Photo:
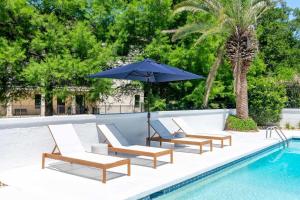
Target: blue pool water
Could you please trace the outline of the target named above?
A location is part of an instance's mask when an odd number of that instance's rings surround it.
[[[203,200],[258,200],[300,200],[300,140],[292,140],[288,149],[277,149],[243,162],[203,179],[201,179],[164,195],[154,198],[161,200]]]

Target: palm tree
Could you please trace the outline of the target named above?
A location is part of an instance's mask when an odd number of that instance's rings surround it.
[[[237,116],[242,119],[248,118],[248,105],[247,82],[247,73],[252,62],[258,50],[258,43],[256,37],[255,27],[257,20],[266,10],[275,5],[275,0],[187,0],[176,5],[174,13],[178,13],[188,11],[195,13],[199,12],[206,13],[214,18],[213,22],[198,23],[188,24],[174,31],[175,33],[172,39],[175,40],[182,38],[187,35],[197,33],[201,34],[195,43],[198,44],[208,37],[217,35],[221,40],[221,42],[217,52],[216,60],[211,69],[206,82],[206,93],[204,97],[204,106],[208,105],[207,104],[209,94],[218,69],[225,54],[226,54],[231,64],[234,78],[234,87],[236,98],[236,102]]]

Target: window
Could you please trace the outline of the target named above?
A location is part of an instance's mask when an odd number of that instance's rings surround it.
[[[140,105],[140,95],[135,95],[135,98],[134,107],[139,107]]]
[[[64,106],[65,105],[65,101],[61,98],[57,97],[57,105],[60,106]]]
[[[65,114],[65,103],[64,99],[57,97],[57,114]]]
[[[40,94],[36,94],[35,97],[35,109],[40,109],[41,107],[41,95]]]

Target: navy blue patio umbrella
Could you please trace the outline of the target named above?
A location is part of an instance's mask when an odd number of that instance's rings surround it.
[[[155,60],[145,59],[142,61],[122,66],[101,72],[88,76],[91,78],[109,78],[116,79],[133,80],[137,80],[149,83],[153,83],[166,82],[186,80],[197,79],[204,78],[204,77],[173,67],[153,61]],[[147,115],[148,129],[148,138],[150,138],[150,121],[149,98],[150,95],[148,95]]]

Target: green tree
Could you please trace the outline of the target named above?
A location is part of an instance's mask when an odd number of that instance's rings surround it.
[[[24,77],[22,77],[22,71],[28,61],[27,56],[27,50],[23,47],[27,46],[32,36],[33,27],[31,26],[30,22],[36,13],[34,8],[27,6],[26,0],[4,0],[0,2],[0,102],[6,104],[10,100],[15,99],[25,93],[24,87],[26,86],[26,82],[24,81]]]
[[[210,66],[214,63],[215,57],[215,53],[218,43],[216,43],[214,38],[208,39],[201,45],[194,46],[192,37],[175,43],[171,41],[170,36],[158,32],[150,44],[146,46],[143,56],[152,58],[163,63],[178,67],[188,71],[206,76],[210,70]],[[158,84],[153,87],[153,94],[157,97],[165,99],[166,109],[197,109],[202,108],[203,100],[203,96],[205,89],[205,85],[202,79],[190,81],[177,82],[166,84]],[[209,98],[210,102],[208,106],[211,108],[221,108],[234,107],[234,100],[232,92],[232,87],[231,80],[232,76],[230,72],[230,68],[228,62],[222,62],[221,74],[220,72],[216,78],[217,82],[213,85],[211,94]]]
[[[54,95],[58,95],[64,97],[71,91],[67,88],[72,88],[79,91],[84,87],[90,88],[87,96],[89,101],[94,101],[100,98],[99,93],[107,93],[111,84],[110,81],[90,79],[86,76],[97,72],[106,67],[108,62],[113,60],[112,55],[112,48],[108,45],[97,39],[93,33],[92,28],[87,21],[81,20],[77,22],[73,22],[71,26],[65,26],[70,23],[69,19],[65,20],[65,18],[61,19],[52,13],[50,14],[44,14],[39,17],[32,20],[34,26],[38,27],[34,33],[35,37],[31,42],[29,48],[29,52],[33,55],[29,61],[28,66],[24,69],[23,74],[29,84],[40,89],[45,96],[46,110],[47,115],[52,115],[52,100]]]
[[[113,41],[115,43],[115,47],[119,55],[127,55],[129,51],[131,46],[140,47],[140,48],[144,46],[150,42],[155,34],[156,31],[166,29],[171,19],[172,9],[171,11],[172,0],[157,1],[159,0],[134,0],[129,2],[122,12],[115,16],[115,22],[109,27],[109,31],[110,41]]]
[[[11,40],[30,39],[32,38],[32,31],[33,27],[29,24],[32,18],[36,17],[36,13],[35,9],[27,5],[27,1],[25,0],[1,0],[0,3],[0,36],[4,37],[9,40]]]
[[[300,84],[299,80],[295,80],[293,81],[294,82],[288,83],[287,82],[286,89],[288,100],[286,104],[286,107],[289,108],[300,108]]]
[[[85,15],[87,12],[88,5],[88,1],[84,0],[78,0],[74,1],[70,0],[28,0],[29,3],[35,7],[40,11],[40,14],[53,14],[55,15],[62,20],[75,21],[79,20],[83,20],[85,19]]]
[[[5,104],[14,97],[21,95],[23,90],[22,89],[24,86],[24,80],[21,74],[24,64],[25,58],[26,60],[25,52],[22,48],[22,41],[10,42],[0,36],[0,102],[4,102]]]
[[[212,37],[216,35],[221,38],[221,41],[217,58],[223,58],[221,53],[225,52],[232,66],[234,81],[234,86],[236,98],[236,102],[237,116],[242,119],[248,118],[248,102],[247,79],[247,73],[257,51],[258,45],[255,30],[256,20],[269,8],[274,4],[271,0],[259,0],[255,1],[247,0],[209,0],[205,1],[190,0],[179,3],[176,7],[175,13],[186,11],[205,13],[211,16],[214,19],[208,23],[197,21],[177,29],[173,37],[173,41],[190,34],[201,33],[201,35],[195,44],[202,42],[206,37]],[[209,82],[214,80],[213,76],[214,76],[216,70],[211,70],[211,74],[208,78]],[[219,66],[218,59],[217,59],[214,68]],[[205,90],[209,91],[209,87]],[[207,83],[208,86],[212,84]]]
[[[300,42],[295,33],[296,33],[300,26],[295,24],[297,18],[291,20],[290,17],[292,14],[292,10],[284,5],[283,6],[270,9],[263,15],[259,22],[258,28],[258,35],[260,47],[261,54],[264,60],[267,65],[267,70],[271,73],[278,74],[284,80],[289,80],[293,79],[295,74],[299,73],[300,69],[299,62],[300,64],[300,53],[299,46]]]
[[[0,4],[0,35],[1,101],[6,101],[9,96],[16,97],[25,92],[24,87],[39,87],[43,93],[54,94],[64,98],[68,92],[68,87],[79,88],[83,86],[90,89],[87,96],[91,102],[99,99],[99,93],[112,91],[110,81],[87,79],[86,75],[112,67],[115,60],[133,60],[146,57],[208,77],[205,84],[203,80],[196,80],[153,85],[153,109],[197,109],[205,107],[212,108],[235,108],[235,97],[233,80],[239,77],[237,73],[232,73],[235,55],[246,56],[244,49],[246,40],[250,45],[247,54],[258,43],[260,48],[258,55],[252,63],[247,76],[250,88],[256,79],[273,77],[279,82],[286,85],[291,85],[295,77],[299,77],[300,49],[299,31],[300,27],[300,10],[288,8],[284,3],[265,11],[261,9],[266,1],[260,0],[253,0],[255,10],[250,9],[249,0],[219,0],[187,1],[191,6],[186,9],[181,6],[175,11],[181,14],[172,15],[173,6],[177,4],[183,5],[182,0],[138,0],[126,1],[122,0],[92,1],[80,0],[76,1],[66,0],[2,0]],[[181,40],[172,41],[172,35],[165,34],[163,30],[173,30],[186,24],[190,24],[175,33],[174,39],[180,36]],[[296,95],[288,89],[286,94],[290,97],[287,106],[294,102],[298,102]],[[237,44],[242,44],[238,52],[232,52],[227,50],[237,48],[228,41],[233,41]],[[236,66],[236,72],[240,71],[247,66],[243,60],[240,68]],[[253,20],[253,16],[259,12],[258,21]],[[251,109],[253,98],[249,98],[249,104]],[[250,15],[243,15],[246,10],[250,11]],[[184,10],[190,10],[193,12],[180,12]],[[138,56],[131,55],[139,51]],[[253,58],[249,56],[249,65]],[[130,89],[138,85],[131,84]],[[186,30],[194,32],[189,35]],[[210,1],[212,7],[207,6]],[[124,88],[120,88],[121,94]]]

